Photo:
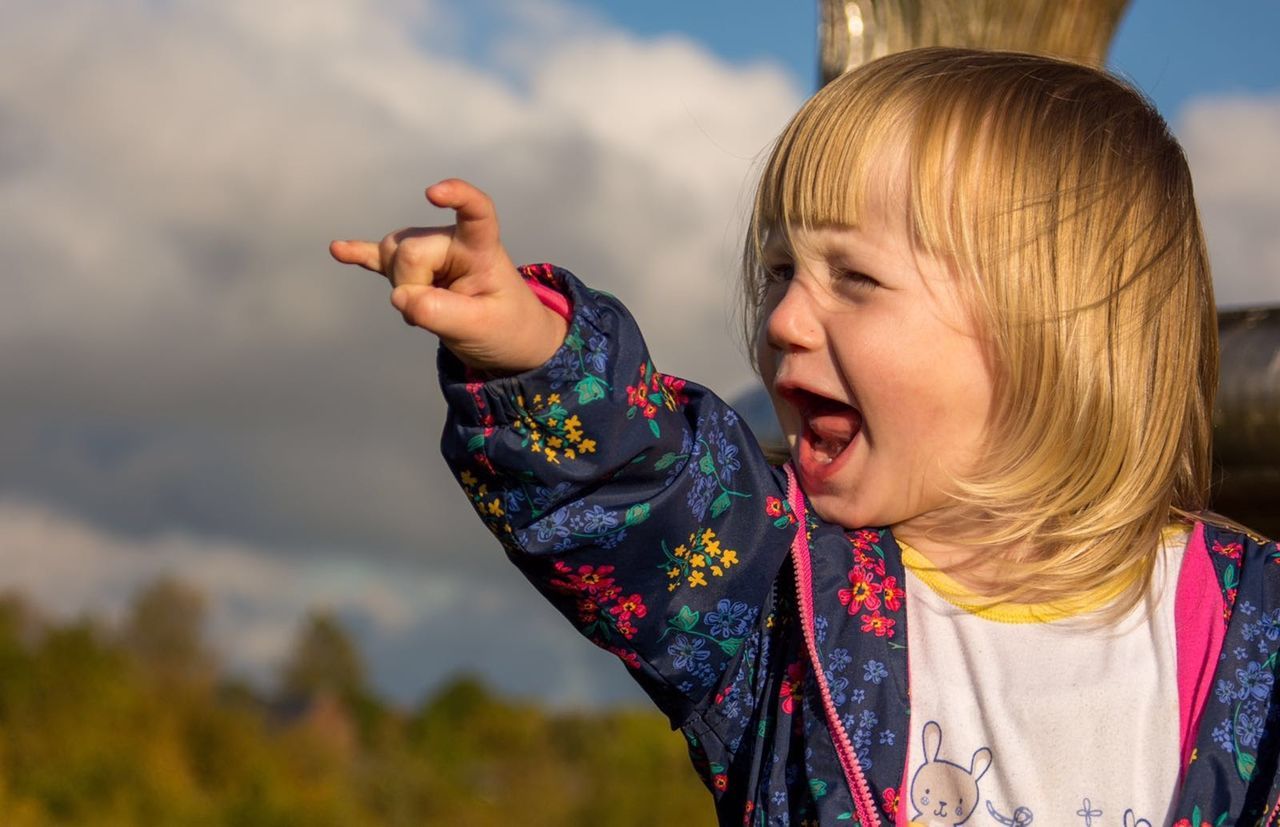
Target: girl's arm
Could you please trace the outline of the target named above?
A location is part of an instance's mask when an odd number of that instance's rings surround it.
[[[335,242],[333,256],[384,274],[397,285],[392,300],[407,320],[441,335],[440,372],[450,411],[442,451],[476,510],[522,571],[586,637],[617,655],[676,724],[682,724],[721,683],[741,652],[757,652],[777,575],[794,534],[778,470],[769,466],[739,415],[706,389],[656,372],[632,318],[616,299],[587,289],[568,273],[545,265],[516,271],[498,242],[496,219],[488,199],[465,183],[451,180],[426,191],[431,202],[458,210],[457,227],[394,232],[377,245],[366,242]],[[545,306],[525,284],[528,277],[568,298],[570,319]]]

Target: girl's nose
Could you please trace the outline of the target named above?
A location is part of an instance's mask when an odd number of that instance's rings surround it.
[[[781,297],[767,314],[765,331],[768,345],[777,351],[810,350],[818,348],[822,342],[822,329],[816,316],[811,296],[805,286],[793,279],[784,285]]]

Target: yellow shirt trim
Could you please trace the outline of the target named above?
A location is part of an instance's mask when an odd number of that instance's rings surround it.
[[[1038,604],[1006,603],[991,605],[977,594],[939,569],[922,554],[903,540],[895,538],[902,552],[902,561],[905,567],[932,591],[950,604],[968,613],[985,619],[1003,623],[1049,623],[1083,615],[1104,608],[1119,595],[1123,585],[1106,584],[1078,597]],[[1174,524],[1164,528],[1161,539],[1168,540],[1173,536],[1190,531],[1187,526]]]

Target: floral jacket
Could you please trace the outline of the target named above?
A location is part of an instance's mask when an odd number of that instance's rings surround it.
[[[713,794],[721,825],[906,824],[913,808],[905,780],[910,716],[904,568],[889,528],[843,529],[812,514],[786,469],[770,465],[738,414],[706,389],[656,372],[630,314],[609,295],[589,290],[564,270],[542,265],[524,268],[525,277],[570,298],[570,331],[561,349],[542,368],[509,378],[480,381],[442,347],[438,364],[449,411],[442,451],[479,515],[527,577],[587,638],[616,655],[687,740],[694,765]],[[1274,543],[1208,519],[1195,524],[1181,580],[1212,582],[1211,600],[1178,607],[1178,666],[1185,767],[1174,813],[1175,825],[1270,824],[1276,820],[1280,726],[1275,679],[1280,632],[1280,553]],[[991,823],[980,807],[971,824]]]

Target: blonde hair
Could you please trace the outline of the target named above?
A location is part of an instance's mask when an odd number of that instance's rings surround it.
[[[959,524],[972,527],[963,542],[992,545],[1009,559],[981,584],[993,602],[1055,602],[1107,591],[1115,615],[1131,609],[1147,590],[1165,524],[1206,506],[1210,472],[1211,412],[1217,380],[1217,329],[1208,260],[1185,157],[1158,113],[1135,89],[1102,71],[1056,59],[1019,53],[933,48],[892,54],[837,78],[806,103],[777,141],[759,183],[744,253],[743,284],[747,338],[759,336],[767,275],[762,248],[767,234],[798,226],[855,226],[890,159],[904,159],[907,223],[917,249],[948,262],[988,349],[995,387],[985,449],[977,467],[953,482]]]

